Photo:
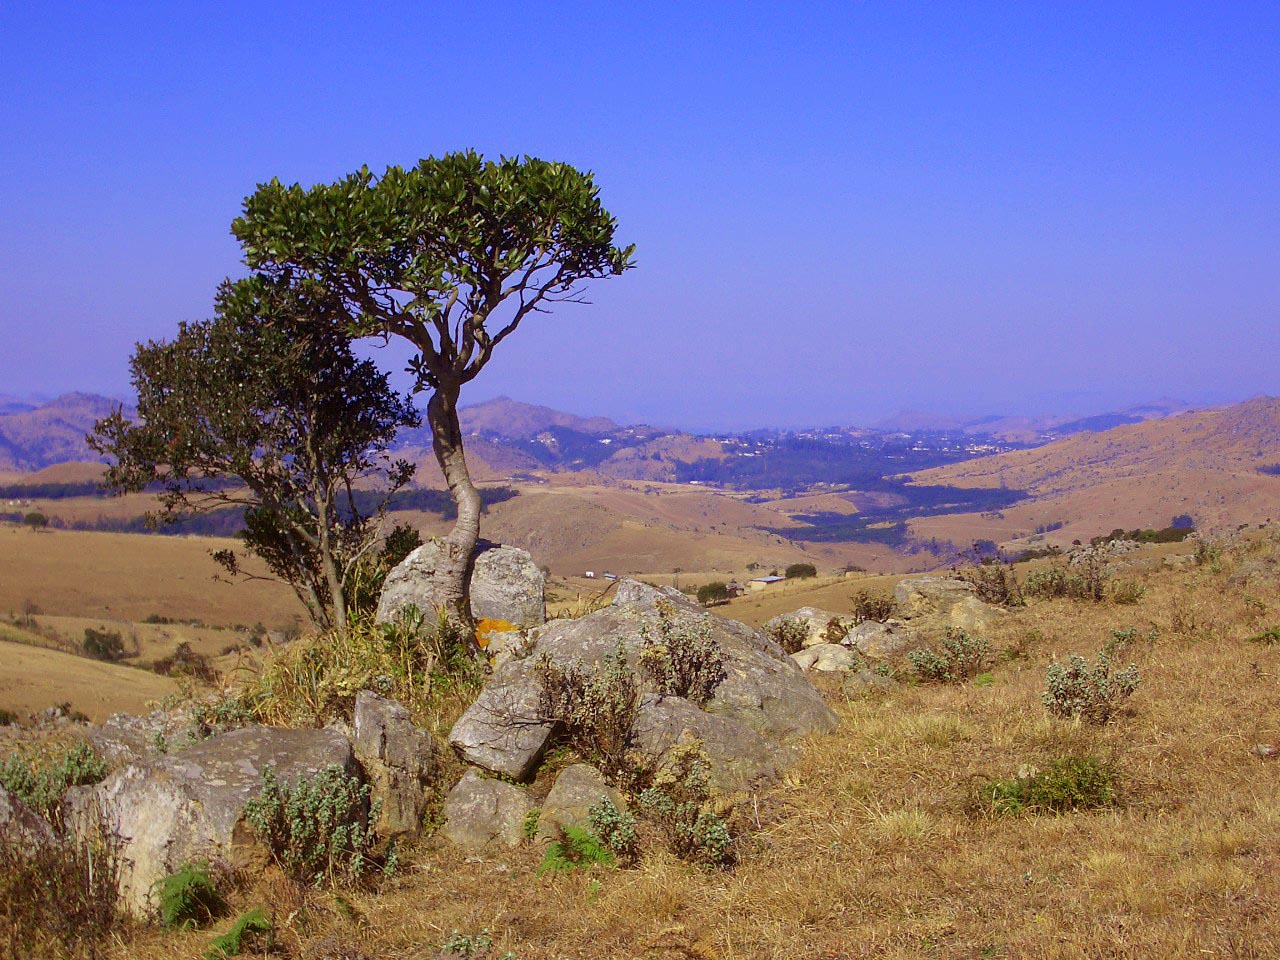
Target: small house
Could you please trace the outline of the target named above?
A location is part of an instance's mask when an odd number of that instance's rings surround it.
[[[766,576],[753,579],[748,584],[749,589],[753,591],[758,591],[763,590],[779,582],[783,582],[785,578],[781,576]]]

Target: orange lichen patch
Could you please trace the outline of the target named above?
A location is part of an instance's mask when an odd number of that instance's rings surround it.
[[[510,632],[518,630],[517,626],[505,620],[490,618],[482,618],[477,622],[475,634],[478,646],[483,650],[489,645],[492,633]]]

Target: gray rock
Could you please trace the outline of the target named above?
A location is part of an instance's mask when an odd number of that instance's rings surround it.
[[[524,826],[527,817],[535,808],[523,790],[503,781],[486,778],[472,768],[448,794],[443,807],[444,825],[441,830],[442,837],[453,844],[469,849],[478,850],[497,845],[516,847],[524,840]]]
[[[711,762],[710,784],[717,793],[730,794],[746,790],[763,783],[777,780],[777,759],[790,759],[789,751],[772,744],[746,725],[730,718],[709,714],[683,698],[649,694],[641,699],[632,733],[634,749],[655,767],[660,766],[672,748],[686,735],[698,739]]]
[[[876,660],[885,660],[898,655],[918,645],[920,640],[913,632],[895,620],[883,623],[872,621],[865,621],[851,629],[844,642],[855,649],[864,656]]]
[[[705,629],[723,653],[726,676],[705,708],[708,712],[742,722],[766,737],[780,739],[833,730],[838,721],[821,696],[779,646],[752,628],[705,611],[693,603],[676,600],[654,587],[623,581],[620,595],[606,608],[576,620],[553,620],[537,632],[531,657],[504,663],[450,734],[450,742],[464,759],[488,770],[522,780],[532,775],[554,727],[540,716],[536,662],[543,654],[562,664],[576,663],[588,671],[601,669],[620,646],[632,669],[637,670],[644,629],[656,636],[659,629],[658,601],[668,601],[674,629],[689,631]]]
[[[521,627],[537,626],[545,621],[545,577],[528,552],[511,546],[482,544],[477,551],[470,588],[472,613],[476,619],[486,618],[506,621]],[[394,621],[406,608],[413,607],[427,615],[441,606],[434,585],[443,542],[440,538],[432,538],[412,552],[387,575],[375,618],[381,623]]]
[[[626,810],[626,801],[622,794],[608,785],[603,776],[595,767],[585,764],[573,764],[561,771],[542,806],[536,836],[542,839],[555,839],[563,828],[571,826],[588,827],[590,808],[608,798],[618,810]]]
[[[828,643],[821,643],[808,647],[790,657],[803,671],[815,670],[825,672],[845,672],[859,668],[862,662],[860,658],[853,650],[840,644]]]
[[[617,606],[636,605],[653,609],[660,600],[695,612],[701,609],[695,601],[671,586],[655,586],[628,578],[623,578],[616,583],[612,604]]]
[[[335,764],[351,774],[359,773],[350,742],[335,730],[291,730],[249,727],[211,738],[177,753],[130,765],[114,773],[92,790],[100,825],[121,837],[123,862],[120,893],[125,907],[140,917],[148,911],[149,892],[155,882],[192,860],[222,859],[241,867],[259,855],[250,829],[243,819],[246,803],[260,793],[264,770],[272,768],[281,782],[293,784]]]
[[[152,758],[183,749],[199,741],[202,737],[191,711],[185,709],[174,711],[156,711],[144,716],[125,714],[115,714],[99,725],[91,726],[86,732],[86,736],[96,753],[115,767]]]
[[[533,657],[506,661],[498,668],[478,698],[462,715],[450,732],[449,743],[463,759],[488,771],[521,780],[531,778],[554,731],[554,724],[543,719],[539,709],[540,691]]]
[[[29,856],[58,842],[53,829],[48,821],[31,809],[19,798],[0,785],[0,837],[6,842],[15,844],[20,851]]]
[[[803,607],[793,612],[777,616],[766,622],[763,629],[766,634],[772,635],[773,629],[784,623],[792,622],[801,624],[807,632],[803,645],[807,647],[822,644],[839,642],[853,624],[852,619],[832,612],[812,607]]]
[[[434,743],[430,734],[414,725],[408,710],[400,704],[368,691],[361,691],[356,698],[354,712],[354,752],[371,782],[373,798],[381,803],[376,829],[384,837],[415,836],[419,833],[427,803],[426,792],[436,768]]]
[[[977,597],[973,585],[957,578],[937,576],[928,576],[903,580],[895,587],[895,597],[898,602],[901,620],[920,621],[943,627],[950,627],[972,631],[981,631],[991,626],[1004,616],[1004,611],[983,602]]]

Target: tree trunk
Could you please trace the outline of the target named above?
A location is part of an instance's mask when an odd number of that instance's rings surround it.
[[[461,429],[457,413],[458,385],[441,383],[432,395],[427,410],[428,422],[432,430],[434,452],[457,508],[457,520],[453,529],[444,539],[443,557],[436,573],[436,590],[448,619],[463,630],[467,638],[474,644],[474,621],[471,613],[469,591],[475,551],[479,536],[481,498],[470,477],[464,454]]]

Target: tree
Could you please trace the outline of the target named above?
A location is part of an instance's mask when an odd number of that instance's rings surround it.
[[[697,601],[703,606],[709,606],[729,600],[728,586],[723,582],[715,581],[699,587],[696,594]]]
[[[813,564],[800,562],[789,565],[785,570],[785,578],[788,579],[816,577],[817,573],[816,568]]]
[[[378,545],[380,522],[391,496],[413,476],[410,464],[390,459],[387,450],[399,426],[419,426],[420,416],[407,398],[396,394],[373,362],[357,359],[335,316],[341,309],[322,288],[305,282],[291,283],[258,278],[224,283],[219,292],[215,320],[181,324],[176,338],[138,346],[130,362],[139,418],[132,422],[119,411],[97,423],[88,441],[95,450],[115,458],[104,484],[119,493],[160,486],[161,510],[150,519],[167,523],[188,514],[228,508],[243,509],[246,528],[239,534],[247,551],[261,557],[275,576],[291,585],[319,627],[345,627],[352,576],[367,553]],[[213,556],[233,576],[244,573],[237,553],[227,550]]]
[[[584,281],[616,275],[633,266],[633,247],[614,246],[615,219],[602,207],[592,175],[563,164],[532,158],[505,158],[492,162],[471,151],[422,160],[414,168],[389,167],[379,178],[365,168],[331,184],[286,186],[276,180],[259,186],[232,227],[250,267],[277,279],[309,279],[336,293],[344,307],[344,327],[355,336],[403,337],[418,351],[410,366],[416,391],[431,390],[427,411],[436,458],[459,510],[456,525],[445,540],[434,589],[451,620],[470,626],[469,584],[479,532],[480,498],[469,476],[458,415],[459,390],[479,374],[497,348],[530,314],[544,312],[555,302],[582,302]]]
[[[26,514],[23,519],[23,523],[35,531],[45,530],[48,527],[49,521],[48,517],[39,511],[33,511]]]

